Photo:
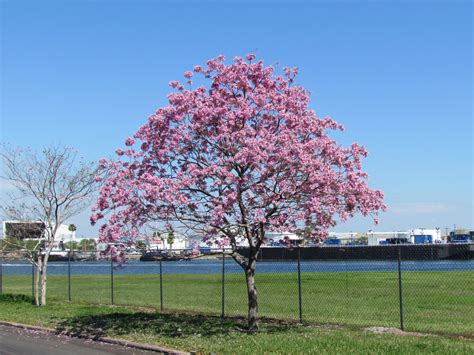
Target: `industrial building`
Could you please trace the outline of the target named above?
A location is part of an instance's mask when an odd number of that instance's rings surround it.
[[[39,221],[33,221],[29,222],[21,221],[15,221],[11,220],[9,221],[3,221],[3,238],[13,238],[19,240],[38,240],[45,239],[46,223]],[[54,248],[60,248],[65,242],[76,242],[75,231],[69,231],[69,226],[64,224],[59,225],[59,226],[55,236],[55,241]]]

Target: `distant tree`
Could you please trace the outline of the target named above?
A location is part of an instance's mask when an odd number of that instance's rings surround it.
[[[313,238],[325,236],[328,228],[334,226],[337,218],[343,221],[358,213],[375,216],[378,210],[384,209],[382,192],[367,188],[367,175],[361,169],[361,159],[368,154],[363,147],[355,143],[346,149],[338,144],[327,134],[327,130],[342,130],[342,126],[329,118],[318,118],[315,112],[308,107],[309,97],[307,90],[293,83],[298,70],[285,68],[282,75],[274,74],[274,68],[255,61],[251,53],[246,60],[237,56],[232,64],[226,65],[222,56],[207,62],[207,68],[194,67],[194,72],[210,84],[192,89],[192,71],[185,72],[186,85],[173,80],[169,85],[178,91],[168,94],[169,106],[157,110],[132,138],[125,140],[126,150],[116,150],[119,157],[116,161],[102,161],[105,181],[91,219],[93,224],[109,212],[107,223],[99,229],[102,240],[113,242],[125,234],[136,238],[142,226],[150,222],[162,221],[182,230],[212,238],[218,236],[223,245],[232,246],[232,257],[243,268],[247,282],[249,331],[255,331],[258,326],[258,306],[255,276],[257,258],[267,230],[285,231],[311,227]],[[237,245],[238,238],[245,238],[249,245],[247,256],[240,255]],[[142,141],[135,147],[135,140]]]
[[[37,305],[46,305],[47,277],[47,269],[49,256],[57,240],[57,234],[59,226],[72,217],[83,211],[89,206],[94,193],[99,187],[100,179],[97,175],[97,165],[93,163],[87,163],[78,157],[76,152],[70,148],[56,146],[44,149],[41,153],[15,148],[5,145],[0,153],[3,174],[1,178],[7,181],[15,188],[2,203],[1,209],[6,219],[24,222],[24,226],[39,221],[42,225],[41,235],[34,241],[35,245],[31,248],[23,250],[30,261],[36,265],[35,289],[36,289],[35,301]],[[23,238],[9,238],[8,245],[19,249],[23,248]]]
[[[96,248],[96,241],[94,238],[90,238],[88,239],[82,239],[79,243],[79,247],[84,251],[94,251]]]
[[[73,224],[71,224],[68,226],[68,230],[72,233],[72,237],[74,240],[75,233],[77,229],[77,227]]]
[[[79,249],[81,249],[83,251],[89,251],[89,249],[91,249],[90,239],[81,239],[79,243]]]
[[[167,244],[168,244],[170,249],[172,249],[173,243],[174,245],[175,237],[173,229],[172,231],[171,229],[168,233],[167,238]]]
[[[67,250],[73,251],[74,250],[79,250],[80,243],[79,243],[76,241],[68,241],[64,243],[64,249]]]
[[[139,250],[145,250],[146,248],[146,244],[143,240],[139,240],[135,243],[135,247]]]
[[[71,239],[67,248],[70,250],[77,250],[79,246],[79,244],[78,243],[74,241],[74,242],[71,240],[75,239],[75,233],[77,229],[77,227],[73,224],[69,224],[68,229],[71,233]]]
[[[366,243],[368,243],[368,239],[367,235],[359,235],[361,236],[356,236],[358,237],[354,240],[358,243],[368,244]]]

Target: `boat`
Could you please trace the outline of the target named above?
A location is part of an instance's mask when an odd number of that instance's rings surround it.
[[[139,260],[142,261],[178,261],[189,260],[194,258],[197,256],[193,256],[192,253],[173,253],[166,251],[148,251],[143,253]]]

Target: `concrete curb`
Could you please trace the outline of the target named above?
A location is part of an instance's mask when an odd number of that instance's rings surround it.
[[[144,344],[126,340],[122,339],[106,337],[102,337],[82,336],[77,337],[78,338],[86,339],[110,344],[123,346],[143,350],[151,351],[163,354],[176,355],[181,355],[190,354],[190,353],[166,348],[149,344]],[[75,337],[75,336],[67,334],[63,332],[59,332],[55,329],[46,327],[35,326],[17,323],[14,322],[0,321],[0,325],[9,326],[29,330],[40,331],[64,335],[64,336]]]

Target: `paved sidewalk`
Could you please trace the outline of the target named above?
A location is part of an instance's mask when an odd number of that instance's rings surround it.
[[[40,355],[49,355],[64,354],[85,355],[128,354],[157,354],[156,352],[141,350],[122,346],[87,340],[64,336],[58,336],[47,332],[28,330],[4,325],[0,325],[0,355],[6,355],[21,354],[27,355],[31,354]]]

